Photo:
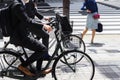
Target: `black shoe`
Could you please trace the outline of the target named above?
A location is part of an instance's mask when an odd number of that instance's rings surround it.
[[[46,61],[50,60],[54,60],[58,57],[51,58],[53,57],[48,54],[44,54],[46,55],[43,55],[43,60],[48,60]]]

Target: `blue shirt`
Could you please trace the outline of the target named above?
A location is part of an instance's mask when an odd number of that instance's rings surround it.
[[[87,10],[87,9],[91,11],[91,13],[98,12],[98,10],[97,3],[93,0],[86,0],[83,5],[81,9],[82,10]]]

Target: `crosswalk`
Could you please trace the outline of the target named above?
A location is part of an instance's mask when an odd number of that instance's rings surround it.
[[[96,34],[120,34],[120,9],[118,9],[105,5],[98,3],[98,7],[100,15],[101,15],[99,20],[103,25],[103,32],[99,33]],[[86,23],[86,15],[83,15],[79,12],[81,7],[83,3],[82,0],[71,0],[70,5],[70,21],[71,21],[75,22],[73,24],[73,29],[75,33],[80,32],[82,32],[85,27]],[[51,7],[62,7],[63,6],[62,2],[64,1],[61,0],[45,0],[47,4],[48,3]],[[54,13],[53,11],[49,11],[48,10],[47,15],[52,15],[53,17]],[[63,13],[63,9],[61,8],[59,10],[60,15],[61,14]],[[1,31],[0,33],[0,39],[1,37]],[[91,32],[86,33],[89,34],[91,34]],[[45,14],[44,11],[43,13]]]
[[[99,12],[101,16],[99,20],[103,25],[103,32],[101,33],[96,33],[99,34],[120,34],[120,9],[113,8],[105,5],[101,4],[98,3],[98,6]],[[72,1],[70,5],[70,21],[74,21],[73,26],[74,32],[83,32],[81,31],[85,28],[86,22],[86,15],[81,15],[83,14],[79,13],[81,7],[83,3],[81,1],[75,0],[77,1]],[[52,1],[48,1],[48,5],[49,4],[51,5],[49,6],[58,7],[62,6],[62,2],[61,0],[59,1],[57,0],[57,2],[53,1],[52,3]],[[62,11],[62,10],[63,9],[58,10],[60,11],[60,14],[64,13]],[[91,34],[91,32],[86,33],[89,34]]]
[[[104,27],[104,32],[102,33],[105,33],[108,34],[106,33],[111,34],[120,34],[120,26],[119,28],[120,24],[120,9],[116,9],[114,8],[108,7],[104,5],[99,4],[99,11],[101,15],[101,17],[100,21],[103,23]]]
[[[104,29],[102,33],[96,33],[99,34],[120,34],[120,10],[117,10],[113,8],[100,4],[98,4],[99,12],[101,16],[99,20],[103,25],[104,28],[102,29]],[[74,9],[71,9],[70,16],[70,20],[74,21],[74,28],[73,26],[74,30],[75,31],[82,31],[84,29],[86,22],[86,15],[82,15],[79,13],[77,12],[81,9],[75,9],[73,6]],[[77,6],[78,2],[77,4],[76,2],[76,8]],[[88,34],[92,34],[90,33],[88,32]],[[80,8],[80,6],[78,7]]]

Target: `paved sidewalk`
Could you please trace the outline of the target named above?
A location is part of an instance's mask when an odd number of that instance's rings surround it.
[[[120,35],[96,35],[95,39],[95,43],[94,44],[90,44],[90,40],[91,36],[89,35],[88,35],[84,37],[84,41],[85,41],[87,48],[87,52],[85,53],[89,54],[94,61],[96,68],[95,76],[93,80],[120,80],[120,42],[118,38],[120,37]]]
[[[90,55],[93,60],[95,64],[96,72],[95,70],[95,75],[93,80],[120,80],[120,39],[119,41],[120,35],[96,35],[95,38],[94,44],[90,44],[91,35],[86,35],[84,38],[84,43],[85,41],[87,51],[85,52],[89,55]],[[0,78],[0,80],[9,80],[9,79],[13,80],[17,80],[19,79],[15,79],[6,77],[4,79]],[[50,77],[47,77],[44,79],[41,80],[52,80],[48,78]],[[0,47],[4,44],[2,43],[4,42],[0,41]],[[40,80],[42,79],[37,79]]]

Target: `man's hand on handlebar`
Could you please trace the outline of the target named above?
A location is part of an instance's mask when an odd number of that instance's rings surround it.
[[[48,32],[52,31],[52,27],[48,25],[44,24],[43,26],[45,30],[49,31]]]
[[[55,18],[54,17],[50,17],[50,19],[48,16],[47,18],[43,18],[45,19],[49,22],[45,24],[44,23],[43,28],[49,32],[52,31],[53,27],[55,23],[53,22],[55,22]]]

